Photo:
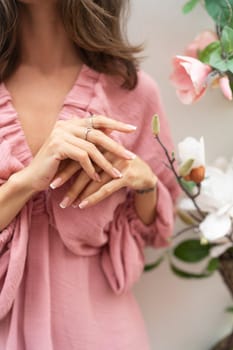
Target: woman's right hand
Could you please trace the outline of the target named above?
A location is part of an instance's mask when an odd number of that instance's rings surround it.
[[[55,175],[62,161],[66,159],[70,159],[78,162],[80,169],[82,168],[87,174],[91,178],[96,181],[99,181],[99,176],[95,169],[93,162],[112,177],[117,178],[121,177],[119,170],[113,167],[111,163],[106,159],[99,149],[99,147],[116,155],[125,159],[133,159],[134,155],[108,136],[101,130],[114,130],[127,133],[137,130],[134,126],[122,123],[107,117],[101,116],[95,116],[94,119],[95,128],[91,128],[88,133],[88,137],[86,140],[87,130],[90,126],[90,118],[82,119],[75,118],[64,121],[62,120],[57,122],[49,137],[42,146],[30,164],[25,170],[28,180],[31,184],[34,192],[46,190]]]

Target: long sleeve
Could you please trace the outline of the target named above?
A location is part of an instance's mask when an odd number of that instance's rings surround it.
[[[156,218],[154,222],[150,225],[144,225],[138,217],[134,207],[133,192],[129,191],[126,201],[120,205],[115,212],[114,218],[108,228],[109,237],[109,241],[103,253],[102,265],[106,276],[111,286],[116,293],[122,293],[128,290],[140,276],[143,270],[144,264],[144,259],[143,248],[146,246],[152,246],[156,248],[168,245],[168,239],[171,235],[173,231],[174,219],[174,204],[179,192],[178,186],[171,171],[163,164],[166,160],[163,151],[154,138],[152,134],[151,125],[152,115],[159,114],[161,125],[161,132],[160,136],[169,151],[173,152],[173,144],[158,89],[155,83],[148,76],[144,75],[140,78],[144,81],[140,83],[134,97],[134,101],[140,101],[137,109],[137,102],[135,102],[127,112],[127,103],[121,107],[121,112],[125,115],[130,114],[132,119],[130,121],[138,126],[138,131],[132,143],[130,145],[129,140],[125,140],[124,144],[148,163],[158,178],[157,195]]]
[[[26,256],[28,236],[28,219],[30,210],[30,206],[26,205],[19,214],[0,234],[0,320],[7,314],[11,307],[21,281],[23,274]],[[4,184],[12,174],[22,169],[23,166],[20,161],[11,154],[11,148],[9,143],[2,138],[0,145],[0,161],[1,165],[0,172],[0,185]]]

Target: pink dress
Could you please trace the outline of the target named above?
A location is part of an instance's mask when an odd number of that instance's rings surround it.
[[[156,220],[151,226],[146,226],[139,220],[134,209],[131,191],[123,189],[94,207],[84,210],[69,208],[65,210],[60,208],[59,204],[70,184],[69,183],[56,190],[49,189],[34,196],[25,206],[8,227],[0,233],[0,350],[148,350],[149,346],[143,320],[135,299],[131,292],[131,287],[139,279],[144,267],[143,248],[148,245],[159,247],[166,245],[173,228],[173,203],[178,191],[172,175],[160,161],[164,156],[151,134],[151,118],[155,112],[160,115],[162,127],[161,137],[171,150],[172,144],[167,123],[165,119],[156,85],[145,73],[139,72],[139,84],[132,92],[122,88],[111,78],[96,72],[84,65],[72,89],[66,97],[58,119],[83,118],[89,116],[90,112],[104,115],[139,126],[134,135],[125,135],[115,132],[113,137],[146,160],[151,166],[159,178],[157,211]],[[4,183],[10,176],[30,163],[32,156],[26,141],[10,95],[4,84],[0,84],[0,184]]]

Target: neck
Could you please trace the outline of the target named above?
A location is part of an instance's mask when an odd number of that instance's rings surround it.
[[[38,4],[28,5],[21,5],[19,10],[20,12],[20,26],[19,30],[20,36],[20,52],[21,64],[30,65],[47,72],[60,69],[61,67],[80,64],[80,60],[78,58],[77,50],[72,42],[67,35],[57,9],[54,4],[42,2]]]

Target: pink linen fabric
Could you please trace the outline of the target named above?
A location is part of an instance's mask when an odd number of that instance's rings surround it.
[[[156,84],[144,72],[139,72],[139,84],[133,91],[128,91],[120,87],[114,79],[98,73],[84,65],[72,89],[66,97],[58,119],[85,118],[92,113],[106,115],[125,122],[137,125],[139,130],[132,135],[125,135],[115,132],[113,137],[147,161],[159,178],[158,189],[158,199],[155,222],[147,227],[138,218],[133,205],[133,196],[130,190],[123,189],[95,206],[85,210],[70,208],[63,210],[58,206],[70,184],[68,183],[56,190],[49,189],[34,196],[25,206],[9,226],[0,233],[0,350],[130,350],[148,350],[149,346],[143,320],[135,300],[130,290],[143,271],[144,261],[143,248],[148,245],[159,247],[165,246],[173,228],[173,204],[178,193],[178,189],[172,175],[162,162],[164,155],[153,139],[151,131],[151,118],[154,113],[160,114],[162,129],[161,137],[171,151],[173,147],[168,126],[164,114]],[[32,157],[10,95],[2,82],[0,89],[0,184],[4,183],[11,175],[29,164]]]

